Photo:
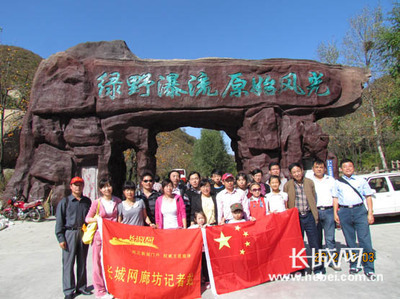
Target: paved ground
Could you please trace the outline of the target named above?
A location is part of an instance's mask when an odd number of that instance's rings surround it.
[[[360,274],[353,276],[348,275],[348,266],[344,265],[342,272],[335,272],[329,268],[326,278],[339,281],[303,281],[314,276],[307,276],[301,281],[278,281],[266,283],[252,288],[220,296],[222,298],[262,298],[266,297],[273,298],[281,297],[300,298],[346,298],[352,296],[360,298],[400,298],[400,262],[397,257],[400,251],[400,217],[381,219],[371,227],[374,248],[377,252],[376,272],[380,281],[353,281],[363,279],[364,275]],[[61,250],[58,246],[54,233],[55,218],[38,223],[17,221],[15,225],[0,232],[0,298],[33,298],[46,299],[63,298],[61,283]],[[345,244],[342,233],[339,229],[336,234],[338,245]],[[88,259],[88,273],[89,285],[91,285],[91,255]],[[214,298],[212,291],[208,290],[202,293],[202,298]],[[76,298],[96,298],[92,296],[80,296]]]

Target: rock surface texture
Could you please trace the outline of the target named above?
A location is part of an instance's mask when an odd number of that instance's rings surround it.
[[[51,56],[40,64],[33,83],[30,106],[24,120],[20,138],[20,151],[14,175],[7,186],[4,198],[13,195],[16,189],[20,190],[31,199],[42,198],[52,189],[55,204],[69,191],[69,181],[72,176],[79,175],[82,167],[93,166],[98,168],[98,176],[110,175],[116,183],[117,194],[125,176],[125,167],[122,152],[133,147],[137,153],[138,171],[149,170],[155,171],[156,137],[157,133],[185,126],[224,130],[231,139],[238,169],[247,172],[258,167],[266,173],[270,162],[278,161],[285,170],[290,163],[318,157],[325,160],[327,156],[328,136],[324,134],[316,122],[319,118],[345,115],[354,111],[361,103],[362,84],[368,80],[368,74],[361,69],[337,65],[326,65],[314,61],[281,59],[251,60],[208,58],[193,60],[144,60],[137,58],[122,41],[84,43]]]

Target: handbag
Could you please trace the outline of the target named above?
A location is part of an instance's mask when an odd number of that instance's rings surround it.
[[[96,222],[92,222],[87,225],[84,224],[82,227],[82,231],[84,232],[82,237],[82,241],[83,243],[88,245],[92,243],[94,236],[95,233],[97,229],[97,220]],[[99,211],[100,201],[100,199],[99,198],[95,216],[97,216]]]

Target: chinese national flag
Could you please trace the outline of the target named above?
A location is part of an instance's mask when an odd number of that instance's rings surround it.
[[[200,289],[201,279],[200,275],[201,263],[202,242],[201,231],[196,229],[187,230],[181,229],[163,230],[140,226],[134,226],[103,220],[102,226],[103,244],[103,259],[104,275],[108,291],[117,298],[201,298]]]
[[[222,294],[250,287],[271,280],[271,275],[286,274],[305,268],[301,262],[292,258],[294,252],[298,253],[304,248],[304,244],[299,223],[298,210],[294,208],[281,213],[268,215],[254,222],[250,221],[206,228],[206,236],[207,244],[206,248],[211,285],[215,294]],[[305,256],[305,253],[300,255]]]

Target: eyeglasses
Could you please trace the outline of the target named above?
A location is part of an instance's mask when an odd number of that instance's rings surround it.
[[[261,188],[257,188],[259,189],[252,189],[251,191],[255,192],[256,191],[261,191]]]
[[[153,180],[143,180],[144,183],[153,182]]]

